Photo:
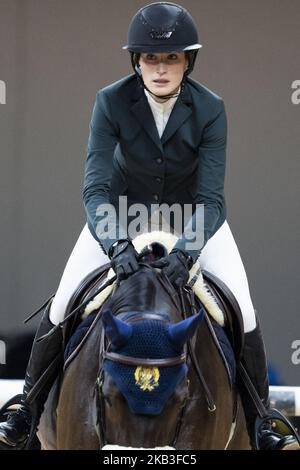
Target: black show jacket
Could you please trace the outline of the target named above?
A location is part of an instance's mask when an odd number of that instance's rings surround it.
[[[146,96],[135,75],[132,74],[98,91],[92,114],[87,150],[83,196],[89,229],[94,237],[107,252],[109,248],[120,236],[120,214],[117,208],[119,195],[127,195],[128,205],[141,202],[150,208],[151,204],[173,204],[178,202],[182,208],[184,204],[193,204],[193,215],[190,219],[191,227],[195,230],[196,204],[204,205],[204,236],[202,245],[187,251],[196,259],[204,245],[223,223],[226,217],[226,208],[224,194],[224,185],[226,157],[227,123],[223,100],[202,84],[188,77],[174,106],[162,136],[159,137],[154,118]],[[117,223],[107,224],[105,230],[101,224],[105,217],[97,211],[101,204],[113,203],[117,212]],[[176,245],[185,250],[189,229],[184,230],[183,222],[181,235]]]

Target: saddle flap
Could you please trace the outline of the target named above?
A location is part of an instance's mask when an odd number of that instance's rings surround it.
[[[219,303],[220,307],[224,313],[226,318],[224,329],[232,347],[234,352],[237,363],[239,363],[243,349],[244,339],[244,327],[242,314],[238,303],[233,294],[225,283],[208,271],[203,270],[202,274],[207,286],[211,291],[217,302]]]

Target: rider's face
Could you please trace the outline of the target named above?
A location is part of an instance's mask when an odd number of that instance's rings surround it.
[[[185,55],[185,53],[181,51],[182,52],[153,53],[142,53],[139,62],[143,80],[147,88],[153,93],[157,95],[164,95],[174,93],[178,90],[183,77],[183,75],[188,66],[188,60]]]

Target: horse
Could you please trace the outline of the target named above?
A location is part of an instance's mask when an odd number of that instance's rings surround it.
[[[240,395],[219,342],[206,309],[187,286],[177,291],[161,270],[153,268],[146,258],[142,258],[139,271],[118,283],[110,295],[98,310],[89,315],[89,323],[81,342],[65,361],[64,370],[55,382],[48,397],[39,425],[38,436],[43,450],[94,450],[105,449],[109,446],[140,448],[166,447],[181,450],[249,449],[249,439]],[[92,273],[78,291],[76,301],[70,303],[69,310],[75,307],[103,282],[103,275],[108,272],[102,269]],[[218,292],[215,283],[214,296]]]

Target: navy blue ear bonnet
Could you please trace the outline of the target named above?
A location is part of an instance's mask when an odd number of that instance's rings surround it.
[[[128,356],[139,358],[160,359],[180,356],[183,352],[185,343],[195,332],[200,320],[203,316],[201,311],[195,315],[175,324],[165,321],[166,317],[162,317],[162,321],[148,319],[130,323],[124,321],[133,315],[131,311],[122,321],[111,314],[110,310],[104,310],[102,317],[105,333],[110,342],[109,351]],[[103,370],[110,375],[118,389],[126,399],[131,412],[138,414],[145,414],[156,415],[161,413],[167,401],[174,392],[176,387],[187,374],[187,367],[185,363],[173,366],[161,367],[147,366],[142,363],[138,366],[124,365],[106,358],[103,363]]]

